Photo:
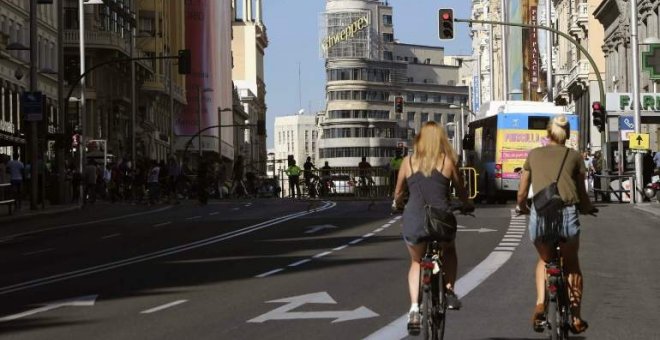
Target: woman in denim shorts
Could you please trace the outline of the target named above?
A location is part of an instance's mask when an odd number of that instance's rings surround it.
[[[570,329],[574,333],[583,333],[589,325],[581,317],[580,310],[583,287],[583,279],[578,257],[580,229],[579,212],[588,213],[595,211],[584,186],[586,170],[582,156],[575,150],[566,147],[565,143],[570,134],[569,122],[565,115],[558,115],[550,120],[547,128],[549,144],[530,151],[523,167],[518,194],[516,210],[520,213],[530,213],[529,224],[529,233],[539,255],[536,267],[536,284],[537,298],[532,320],[534,331],[543,332],[543,318],[545,307],[545,265],[554,255],[553,245],[545,241],[544,235],[551,233],[551,226],[557,227],[562,240],[560,244],[564,267],[568,275],[568,281],[572,320]],[[555,215],[540,217],[533,206],[529,209],[526,204],[531,183],[537,192],[556,181],[564,206]]]

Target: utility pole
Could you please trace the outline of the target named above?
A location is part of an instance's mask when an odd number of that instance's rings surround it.
[[[553,95],[553,86],[552,53],[552,44],[553,46],[552,37],[552,32],[546,30],[546,45],[547,65],[546,78],[547,102],[554,102]],[[545,0],[546,14],[546,25],[551,28],[551,17],[552,5],[551,0]]]
[[[30,92],[34,92],[37,91],[37,66],[38,59],[37,26],[37,18],[38,14],[37,7],[37,0],[30,0],[30,14],[29,12],[30,25]],[[32,120],[30,123],[30,160],[31,164],[30,199],[30,207],[33,211],[37,209],[38,181],[38,152],[39,152],[37,128],[37,121]],[[43,119],[43,107],[42,109],[42,121]]]
[[[85,154],[86,141],[85,143],[86,108],[85,101],[86,103],[85,92],[85,79],[84,74],[86,73],[85,60],[85,41],[84,37],[85,33],[84,24],[84,0],[79,0],[79,40],[80,44],[79,48],[80,62],[80,98],[79,107],[80,111],[79,113],[80,117],[79,121],[80,125],[80,142],[78,147],[79,149],[79,173],[82,179]],[[80,207],[84,207],[84,193],[82,181],[78,188],[79,192],[79,203]]]
[[[640,71],[639,48],[638,31],[638,14],[637,1],[635,0],[630,1],[631,11],[630,23],[631,31],[631,37],[633,69],[633,98],[632,102],[634,113],[634,132],[638,134],[641,133],[641,116],[640,107],[641,103],[640,96],[640,81],[639,77]],[[643,198],[642,197],[644,185],[643,182],[643,153],[635,153],[635,202],[641,202]],[[619,150],[619,156],[620,162],[623,162],[624,156],[622,150]]]
[[[131,155],[132,159],[131,170],[135,170],[137,168],[136,159],[136,115],[137,108],[136,79],[136,69],[135,60],[131,60],[131,120],[132,118],[131,127]],[[131,30],[130,58],[133,59],[135,58],[135,42],[136,36],[135,23]]]

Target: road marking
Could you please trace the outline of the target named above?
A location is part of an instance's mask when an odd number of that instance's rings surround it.
[[[504,237],[501,241],[505,242],[510,241],[508,242],[514,241],[512,242],[517,242],[521,241],[522,237],[522,235],[520,238],[506,237]]]
[[[3,241],[11,240],[15,238],[44,232],[49,231],[72,228],[78,226],[91,225],[104,222],[108,222],[127,218],[161,212],[168,209],[170,209],[174,206],[167,206],[162,208],[154,210],[143,212],[136,213],[103,219],[90,221],[71,224],[53,227],[40,229],[28,232],[21,233],[5,236],[3,239]]]
[[[307,231],[304,232],[307,234],[312,234],[325,229],[335,229],[339,227],[329,224],[325,224],[323,225],[317,225],[309,227]]]
[[[238,207],[236,207],[231,210],[236,211],[240,210],[240,208]]]
[[[159,227],[171,224],[173,222],[169,221],[167,222],[160,223],[158,224],[154,224],[153,227]]]
[[[253,204],[252,203],[248,203],[243,206],[245,207],[249,207]]]
[[[90,295],[71,299],[53,302],[46,304],[45,306],[23,312],[16,314],[10,315],[0,318],[0,322],[5,322],[14,320],[28,316],[68,306],[78,307],[93,306],[95,302],[98,295]]]
[[[377,317],[378,314],[363,306],[357,308],[353,310],[335,311],[321,311],[299,312],[292,312],[290,311],[303,305],[311,303],[322,304],[336,304],[337,302],[326,292],[315,293],[302,295],[275,300],[267,301],[267,303],[286,303],[284,305],[247,321],[251,323],[262,323],[271,320],[315,319],[334,319],[332,323],[361,319]]]
[[[208,214],[211,216],[214,216],[220,214],[220,212],[213,212]]]
[[[501,242],[497,245],[500,246],[517,246],[521,243],[517,242]]]
[[[43,253],[52,251],[55,248],[48,248],[46,249],[38,250],[36,251],[28,252],[21,254],[24,256],[29,256]]]
[[[291,220],[318,212],[336,207],[336,202],[326,201],[323,205],[308,211],[307,210],[282,216],[246,227],[204,239],[168,248],[137,256],[81,269],[54,275],[7,286],[0,287],[0,296],[14,292],[42,286],[57,282],[85,276],[155,259],[164,257],[196,249],[241,236]]]
[[[299,261],[288,265],[288,267],[295,267],[297,266],[311,261],[311,259],[306,259]]]
[[[142,314],[149,314],[173,307],[180,304],[187,302],[189,300],[179,300],[169,303],[159,306],[139,312]]]
[[[364,239],[375,235],[375,233],[379,232],[391,226],[391,221],[383,225],[372,232],[367,234],[344,245],[336,247],[330,251],[322,252],[324,253],[317,254],[308,259],[299,261],[288,265],[288,267],[294,267],[311,261],[312,259],[319,258],[329,255],[333,252],[342,250],[348,247],[348,246],[356,244],[364,240]],[[254,276],[256,278],[261,278],[266,277],[284,270],[282,268],[274,270]]]
[[[494,229],[484,228],[479,228],[477,229],[458,229],[458,231],[463,232],[476,232],[480,233],[493,232],[498,231]]]
[[[200,215],[186,218],[186,220],[190,220],[203,218],[201,217],[203,216],[198,216]]]
[[[270,271],[256,276],[257,278],[261,278],[266,277],[284,270],[283,268],[277,268],[279,269],[272,270]]]
[[[455,292],[459,297],[463,297],[479,285],[508,261],[511,257],[516,247],[500,247],[498,246],[480,263],[469,272],[455,282]],[[406,325],[408,316],[406,313],[386,326],[376,331],[365,338],[369,340],[398,339],[402,339],[408,337],[407,329]]]
[[[103,236],[101,239],[108,239],[120,236],[122,234],[118,233],[114,233],[116,234],[111,234]]]

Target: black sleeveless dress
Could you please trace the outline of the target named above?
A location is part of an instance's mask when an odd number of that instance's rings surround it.
[[[424,229],[425,207],[426,204],[442,209],[448,209],[448,196],[450,180],[436,169],[433,169],[431,176],[427,177],[420,171],[415,172],[409,177],[406,180],[409,192],[409,199],[405,207],[403,214],[403,235],[405,242],[412,245],[424,242],[428,235]]]

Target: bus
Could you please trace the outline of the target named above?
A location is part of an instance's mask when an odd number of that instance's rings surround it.
[[[510,199],[514,199],[519,186],[520,172],[530,150],[548,143],[546,127],[551,117],[560,114],[567,115],[570,126],[570,135],[566,145],[577,150],[579,122],[577,115],[564,111],[564,107],[545,102],[517,101],[494,101],[483,104],[475,119],[468,125],[469,131],[466,137],[468,141],[463,143],[466,147],[466,159],[468,166],[474,167],[478,175],[478,194],[475,200],[480,201],[485,199],[490,203],[496,202],[503,203]]]

